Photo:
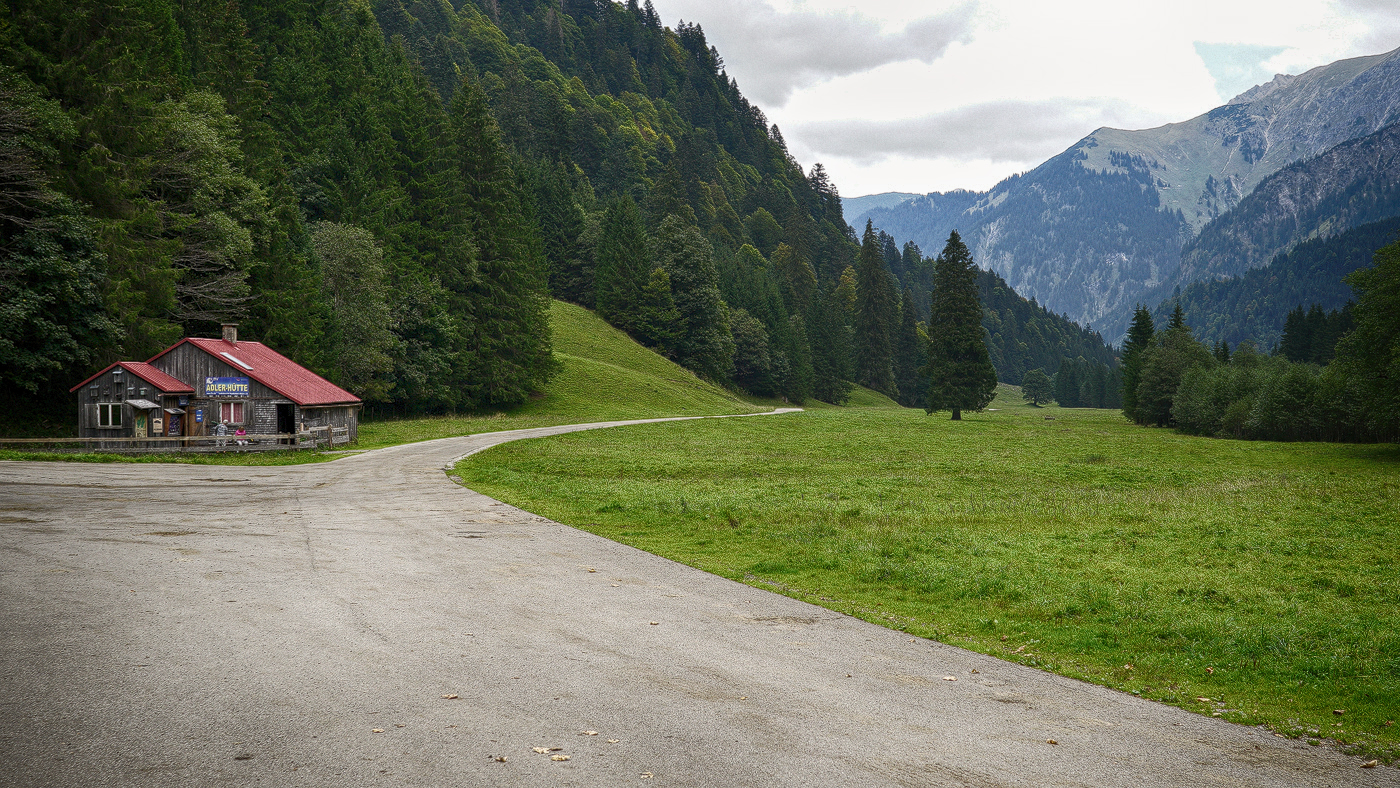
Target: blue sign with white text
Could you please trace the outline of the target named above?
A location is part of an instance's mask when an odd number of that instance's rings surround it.
[[[246,398],[250,396],[250,383],[248,377],[205,377],[204,393],[205,397],[219,397]]]

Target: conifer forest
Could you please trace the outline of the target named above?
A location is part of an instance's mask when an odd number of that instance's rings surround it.
[[[856,382],[914,406],[926,404],[930,304],[937,260],[870,227],[861,237],[843,218],[839,193],[819,163],[804,170],[760,109],[747,100],[697,23],[664,28],[650,2],[507,0],[324,0],[320,2],[149,0],[7,0],[0,8],[0,304],[0,375],[13,383],[4,396],[65,404],[67,387],[113,359],[145,359],[182,336],[212,335],[226,321],[364,398],[372,413],[399,414],[493,410],[526,401],[555,371],[547,316],[550,297],[580,304],[708,379],[761,396],[841,402]],[[985,336],[998,377],[1015,384],[1032,368],[1052,373],[1066,363],[1098,382],[1116,375],[1114,354],[1099,335],[1018,296],[994,274],[978,272]]]

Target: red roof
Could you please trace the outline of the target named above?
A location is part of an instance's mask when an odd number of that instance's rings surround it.
[[[144,362],[115,362],[77,385],[70,389],[70,393],[74,392],[118,366],[149,383],[161,392],[172,394],[193,394],[194,390],[191,386]]]
[[[188,343],[225,363],[234,369],[301,406],[341,404],[357,404],[361,402],[359,398],[290,360],[259,342],[251,341],[228,342],[222,339],[206,338],[186,338],[149,359],[153,362],[183,344]]]

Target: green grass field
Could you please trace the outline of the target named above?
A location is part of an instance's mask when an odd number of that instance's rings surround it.
[[[539,514],[721,575],[775,590],[903,630],[1242,723],[1262,724],[1318,743],[1327,738],[1388,759],[1396,758],[1400,709],[1400,546],[1400,446],[1254,443],[1206,439],[1129,425],[1118,412],[1027,407],[1005,386],[992,410],[958,422],[912,410],[880,408],[827,409],[773,417],[637,426],[508,444],[468,459],[457,469],[467,486]]]

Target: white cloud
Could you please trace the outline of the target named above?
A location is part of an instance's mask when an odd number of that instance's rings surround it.
[[[1171,4],[1123,3],[1119,0],[866,0],[858,5],[848,0],[653,0],[667,25],[682,19],[700,23],[744,92],[782,129],[793,154],[806,165],[822,160],[843,195],[988,187],[1004,176],[1036,166],[1098,127],[1145,128],[1193,117],[1223,103],[1216,81],[1223,75],[1222,94],[1245,82],[1266,81],[1275,73],[1298,73],[1342,58],[1387,51],[1400,46],[1399,0],[1173,0]],[[1233,73],[1218,59],[1209,70],[1193,42],[1229,42],[1247,55]]]
[[[834,156],[867,165],[893,156],[962,159],[1012,163],[1046,159],[1064,150],[1067,144],[1102,126],[1118,126],[1141,113],[1120,100],[1043,99],[998,101],[969,105],[915,118],[888,120],[851,119],[807,122],[796,127],[806,146],[819,156]]]
[[[764,3],[751,0],[711,0],[691,22],[700,24],[710,43],[721,42],[719,49],[730,74],[739,77],[741,90],[767,110],[785,105],[794,91],[837,77],[863,73],[889,63],[912,61],[930,63],[941,57],[950,45],[969,36],[974,3],[968,3],[911,22],[895,32],[887,32],[880,21],[851,10],[782,12]]]
[[[1375,54],[1392,50],[1400,46],[1400,17],[1394,0],[1336,0],[1339,15],[1354,20],[1358,29],[1352,55]]]

